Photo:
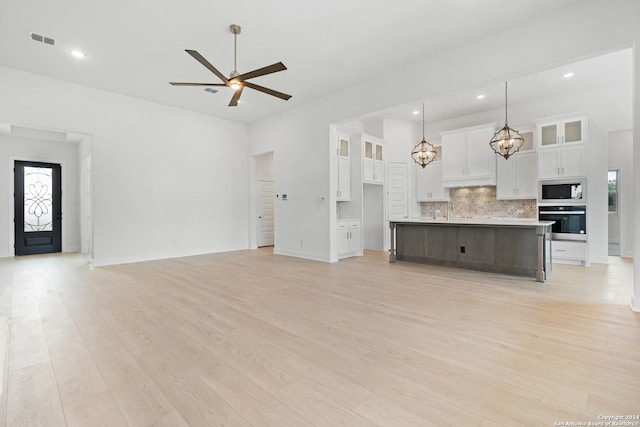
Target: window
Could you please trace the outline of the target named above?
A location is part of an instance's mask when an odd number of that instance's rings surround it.
[[[610,170],[608,173],[608,213],[618,213],[618,170]]]

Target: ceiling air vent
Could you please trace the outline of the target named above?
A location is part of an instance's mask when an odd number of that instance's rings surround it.
[[[30,36],[32,40],[36,41],[50,45],[55,45],[55,39],[35,33],[31,32]]]
[[[206,92],[208,92],[214,94],[212,93],[217,93],[218,91],[218,90],[208,87],[203,90]]]

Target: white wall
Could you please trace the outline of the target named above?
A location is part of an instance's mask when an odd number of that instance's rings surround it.
[[[280,186],[308,193],[311,198],[319,194],[330,194],[329,187],[334,180],[334,168],[328,168],[329,123],[343,122],[376,111],[413,101],[484,84],[501,81],[630,46],[636,40],[640,40],[640,28],[637,24],[637,18],[640,14],[640,2],[632,0],[605,1],[598,0],[579,3],[569,8],[517,27],[417,63],[412,66],[383,75],[350,88],[250,125],[249,136],[251,153],[275,146],[286,159],[284,163],[276,163],[276,175],[282,178]],[[335,220],[335,196],[331,200],[332,209],[320,211],[310,202],[296,204],[295,208],[281,217],[289,226],[287,232],[281,235],[280,247],[291,249],[290,254],[318,259],[328,258],[330,250],[329,236]],[[505,52],[518,53],[518,61],[494,61],[495,56]],[[297,244],[300,238],[313,239],[303,252]],[[290,222],[296,217],[303,217],[305,222]],[[307,221],[315,223],[315,230],[309,230]],[[546,106],[555,108],[551,99]]]
[[[608,263],[608,231],[605,225],[608,224],[608,194],[607,175],[608,171],[606,157],[607,149],[607,133],[593,120],[589,120],[588,133],[587,166],[587,222],[588,254],[590,262],[603,263]]]
[[[93,196],[93,258],[96,265],[171,257],[248,248],[249,167],[247,145],[247,129],[245,125],[214,118],[7,68],[0,66],[0,122],[47,128],[78,131],[93,135],[91,159]]]
[[[80,251],[80,211],[79,200],[80,190],[79,185],[78,144],[66,142],[30,138],[11,135],[0,135],[0,173],[3,183],[0,187],[0,257],[14,256],[13,192],[13,175],[14,161],[19,160],[49,162],[62,164],[62,211],[63,215],[62,226],[62,251],[67,252]]]
[[[336,162],[330,162],[330,153],[335,153],[337,148],[337,139],[335,127],[331,130],[334,134],[330,147],[330,121],[319,121],[318,118],[326,114],[328,109],[321,105],[315,105],[310,108],[301,107],[250,126],[249,135],[251,142],[250,155],[271,151],[274,153],[275,191],[277,196],[275,208],[275,253],[325,261],[330,261],[329,253],[330,233],[336,233],[329,228],[330,221],[335,226],[336,214],[336,194],[329,190],[329,168],[333,171],[333,188],[337,186]],[[287,201],[281,199],[282,194],[287,194]],[[324,197],[325,202],[319,202]]]
[[[613,132],[608,135],[608,161],[610,170],[619,169],[618,184],[618,214],[609,214],[609,233],[612,234],[612,222],[617,231],[616,237],[619,238],[621,256],[634,257],[634,236],[635,232],[634,215],[634,194],[633,169],[633,142],[631,129],[623,131]],[[610,234],[609,241],[612,241]]]

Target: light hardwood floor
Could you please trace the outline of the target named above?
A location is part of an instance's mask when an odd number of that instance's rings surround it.
[[[640,414],[640,315],[629,310],[632,261],[612,257],[612,264],[586,267],[556,265],[553,279],[545,285],[523,278],[405,263],[388,264],[386,253],[376,252],[330,264],[273,255],[269,249],[261,249],[91,269],[79,254],[24,257],[0,260],[0,316],[9,318],[9,340],[0,401],[0,426],[296,426],[553,426],[555,422],[597,422],[599,416]]]

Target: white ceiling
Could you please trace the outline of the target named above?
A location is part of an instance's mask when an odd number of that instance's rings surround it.
[[[249,123],[352,85],[503,30],[503,24],[514,26],[584,0],[366,0],[326,0],[319,2],[301,2],[297,0],[238,0],[234,2],[157,0],[107,1],[64,0],[2,0],[0,6],[0,65],[227,119]],[[206,93],[202,88],[169,86],[168,81],[218,82],[216,77],[187,54],[183,49],[196,49],[225,75],[233,69],[233,37],[229,32],[229,24],[241,24],[243,33],[238,36],[238,70],[242,73],[280,61],[289,68],[285,71],[257,78],[253,82],[294,96],[287,102],[252,90],[245,90],[239,107],[228,107],[232,89],[222,87],[217,94]],[[502,88],[487,87],[486,108],[499,106]],[[55,47],[35,42],[29,36],[30,31],[57,39]],[[449,105],[467,106],[467,94],[453,94]],[[76,47],[88,54],[84,60],[76,60],[67,53]],[[443,102],[439,115],[445,116],[454,112]],[[545,77],[532,78],[531,83],[546,85]]]
[[[584,93],[595,94],[588,99],[592,104],[582,105],[582,109],[591,111],[594,107],[612,110],[610,114],[600,114],[600,124],[607,131],[631,128],[632,92],[632,50],[627,48],[512,79],[508,83],[508,101],[509,111],[521,106],[546,100],[550,102],[562,102],[567,99],[585,98]],[[425,103],[425,118],[430,127],[435,122],[443,122],[450,119],[476,115],[489,111],[500,111],[499,115],[494,114],[494,120],[501,124],[504,120],[505,98],[505,89],[504,82],[498,82],[430,99],[419,99],[411,103],[372,113],[356,119],[361,122],[386,118],[422,121],[422,103]],[[485,95],[483,99],[476,99],[479,94]],[[573,73],[571,77],[563,77],[568,73]]]

